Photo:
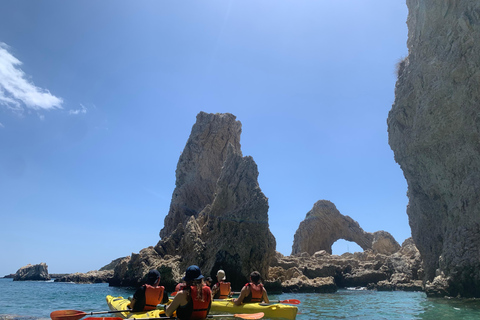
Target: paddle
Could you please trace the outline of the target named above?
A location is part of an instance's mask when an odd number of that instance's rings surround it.
[[[50,318],[53,320],[78,320],[83,317],[87,315],[101,314],[114,313],[129,312],[133,312],[131,311],[133,310],[130,309],[126,310],[104,311],[95,312],[91,312],[87,313],[82,311],[74,310],[60,310],[54,311],[50,314]]]
[[[263,312],[258,312],[260,313],[246,314],[235,314],[213,315],[207,315],[207,318],[234,317],[235,317],[248,320],[255,320],[263,318],[264,314]],[[178,319],[175,317],[168,317],[146,318],[135,318],[133,317],[128,319],[135,320],[155,320],[174,319]],[[84,319],[85,320],[101,320],[99,319],[106,320],[124,320],[123,318],[117,317],[109,317],[99,318],[93,317],[89,317]]]
[[[286,300],[269,300],[269,303],[259,303],[259,305],[263,306],[267,306],[275,303],[292,304],[296,305],[301,303],[301,301],[296,299],[288,299]],[[232,299],[214,299],[214,301],[221,301],[230,300]]]
[[[302,303],[299,300],[295,299],[288,299],[286,300],[269,300],[269,303],[262,303],[259,305],[267,305],[273,303],[277,303],[292,304],[296,305]]]
[[[207,319],[211,318],[230,317],[235,317],[243,319],[252,320],[259,319],[263,318],[264,314],[263,312],[258,312],[260,313],[244,314],[234,314],[214,315],[207,315]],[[148,318],[136,318],[132,317],[131,320],[153,320],[174,319],[178,319],[175,317],[168,317]],[[111,318],[108,320],[122,320],[124,319],[118,318]],[[87,318],[84,320],[93,320],[95,319],[91,319]]]

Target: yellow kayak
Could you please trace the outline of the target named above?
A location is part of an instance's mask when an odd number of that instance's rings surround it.
[[[232,314],[241,313],[254,313],[263,312],[265,318],[276,318],[289,319],[294,320],[297,314],[298,308],[295,306],[284,304],[278,304],[280,303],[273,304],[263,305],[259,303],[249,303],[243,304],[239,306],[235,306],[232,299],[228,299],[220,300],[215,299],[212,303],[210,311],[213,312],[223,312]]]
[[[161,316],[165,316],[164,314],[164,310],[156,310],[141,312],[137,312],[133,313],[127,312],[118,313],[118,316],[125,319],[130,318],[156,318]],[[130,304],[130,300],[124,298],[120,296],[118,297],[114,297],[110,295],[107,295],[106,298],[107,303],[111,311],[124,310],[128,309],[128,305]]]

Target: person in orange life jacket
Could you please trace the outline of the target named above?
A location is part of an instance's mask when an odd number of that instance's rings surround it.
[[[185,281],[185,285],[181,289],[176,295],[171,303],[165,307],[165,313],[167,317],[171,317],[175,310],[177,319],[184,320],[199,320],[206,319],[210,309],[212,300],[211,289],[203,283],[204,276],[202,275],[199,267],[195,265],[192,265],[187,268],[185,276],[183,279]]]
[[[238,306],[243,303],[258,302],[262,302],[269,303],[267,292],[263,286],[261,282],[261,276],[259,272],[255,271],[250,274],[250,282],[245,285],[242,289],[238,298],[233,300],[234,304]]]
[[[216,299],[225,299],[229,297],[231,290],[230,282],[225,282],[226,278],[225,273],[223,270],[218,270],[217,275],[217,280],[218,282],[213,286],[212,290],[213,298]]]
[[[166,293],[164,287],[159,285],[161,278],[160,273],[155,269],[150,271],[147,275],[147,279],[146,284],[137,289],[130,303],[130,308],[134,311],[144,311],[153,310],[157,308],[157,304],[164,303],[168,302],[168,293]]]

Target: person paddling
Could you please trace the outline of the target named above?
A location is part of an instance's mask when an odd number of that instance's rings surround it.
[[[177,319],[184,320],[197,320],[206,319],[210,309],[212,300],[212,296],[211,289],[204,284],[203,279],[204,278],[199,267],[195,265],[192,265],[187,268],[185,276],[183,279],[185,281],[185,285],[181,289],[176,295],[173,300],[165,309],[165,313],[167,317],[171,317],[175,310]]]
[[[158,303],[159,304],[168,302],[168,294],[166,294],[164,287],[159,285],[161,278],[159,271],[154,269],[150,271],[147,275],[147,279],[146,284],[137,289],[130,303],[130,308],[134,311],[147,311],[156,309]]]
[[[269,303],[268,295],[266,290],[261,282],[261,274],[257,271],[255,271],[250,274],[250,282],[245,285],[242,289],[238,298],[233,300],[235,305],[239,306],[243,303],[258,302],[262,302]]]
[[[226,278],[225,273],[223,270],[218,270],[217,275],[217,280],[218,282],[213,286],[212,290],[213,298],[216,299],[225,299],[229,297],[231,290],[231,286],[230,282],[225,282]]]

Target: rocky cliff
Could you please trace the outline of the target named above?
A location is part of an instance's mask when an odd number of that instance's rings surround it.
[[[395,101],[388,117],[389,143],[408,183],[409,204],[407,210],[413,238],[423,258],[427,285],[427,295],[480,297],[480,180],[480,115],[478,106],[480,96],[480,0],[453,1],[423,0],[406,0],[409,10],[408,21],[408,57],[399,63],[397,84],[395,90]]]

